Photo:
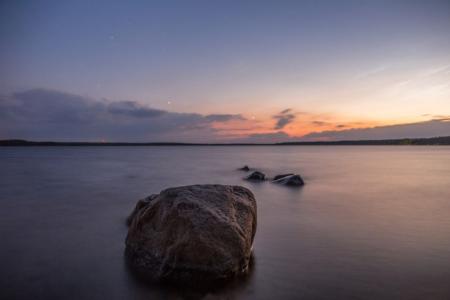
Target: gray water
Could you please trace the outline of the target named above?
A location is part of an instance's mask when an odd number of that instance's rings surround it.
[[[171,299],[186,297],[267,299],[450,299],[450,147],[356,146],[319,147],[313,146],[203,147],[54,147],[0,148],[0,299]],[[192,294],[169,287],[155,286],[141,281],[128,269],[123,255],[126,232],[125,219],[137,200],[168,187],[199,183],[239,184],[250,188],[256,196],[258,208],[258,226],[254,246],[255,261],[250,275],[245,280],[198,294]],[[288,172],[300,173],[307,183],[303,188],[293,189],[269,183],[249,183],[240,179],[246,174],[235,169],[245,164],[257,168],[269,175]]]

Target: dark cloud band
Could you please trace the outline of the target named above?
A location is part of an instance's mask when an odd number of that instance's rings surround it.
[[[101,138],[124,141],[175,140],[185,139],[187,134],[191,140],[215,139],[213,123],[235,120],[246,120],[243,116],[236,114],[216,114],[204,115],[196,113],[180,113],[151,108],[134,101],[99,101],[86,97],[54,90],[42,89],[34,89],[14,94],[0,99],[0,134],[1,138],[47,139],[64,140],[96,140]]]

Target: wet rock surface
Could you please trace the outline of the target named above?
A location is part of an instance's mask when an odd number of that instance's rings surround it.
[[[304,182],[301,176],[299,175],[285,175],[281,177],[275,180],[275,178],[272,182],[288,186],[303,186],[304,184]]]
[[[245,178],[245,179],[253,181],[264,181],[265,179],[265,174],[261,172],[257,171],[255,171]]]
[[[151,196],[139,201],[128,219],[130,225],[126,241],[126,256],[130,264],[139,271],[144,272],[154,281],[167,281],[186,284],[209,281],[218,281],[244,274],[248,271],[252,250],[252,245],[256,230],[257,215],[255,198],[251,191],[241,186],[215,185],[194,185],[166,189],[159,194]]]
[[[293,173],[286,173],[288,174],[284,174],[276,175],[273,179],[273,181],[280,179],[284,177],[294,175]]]

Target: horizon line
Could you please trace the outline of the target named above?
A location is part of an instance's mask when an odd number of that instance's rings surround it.
[[[271,143],[202,143],[180,142],[97,142],[75,141],[70,142],[56,141],[35,141],[20,139],[8,139],[0,140],[0,146],[277,146],[302,145],[306,146],[310,145],[314,146],[315,145],[450,145],[450,136],[436,136],[438,137],[422,138],[409,138],[387,139],[371,139],[349,140],[323,141],[294,141]]]

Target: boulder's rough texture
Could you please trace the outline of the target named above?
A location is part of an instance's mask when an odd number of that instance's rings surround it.
[[[138,202],[135,209],[130,217],[130,226],[126,241],[126,256],[133,265],[150,276],[152,280],[165,281],[171,281],[179,283],[190,283],[200,281],[215,281],[232,277],[247,272],[251,255],[252,245],[256,230],[257,215],[255,198],[251,191],[246,188],[238,186],[214,185],[194,185],[165,189],[158,195],[153,195]]]
[[[245,178],[248,180],[257,181],[261,181],[265,180],[265,174],[261,172],[257,171],[254,172],[250,174],[250,175]]]
[[[250,171],[250,168],[246,165],[240,168],[239,169],[239,170],[246,171],[246,172]]]
[[[134,209],[127,219],[126,221],[128,226],[131,225],[132,221],[141,210],[142,209],[146,206],[154,199],[159,195],[157,194],[153,194],[151,195],[138,201]]]
[[[294,175],[293,173],[290,173],[286,174],[276,175],[273,179],[274,181],[282,178],[288,176]]]
[[[284,176],[276,180],[273,180],[274,183],[283,184],[283,185],[292,186],[303,186],[304,184],[304,182],[300,175],[287,175],[289,176]]]

